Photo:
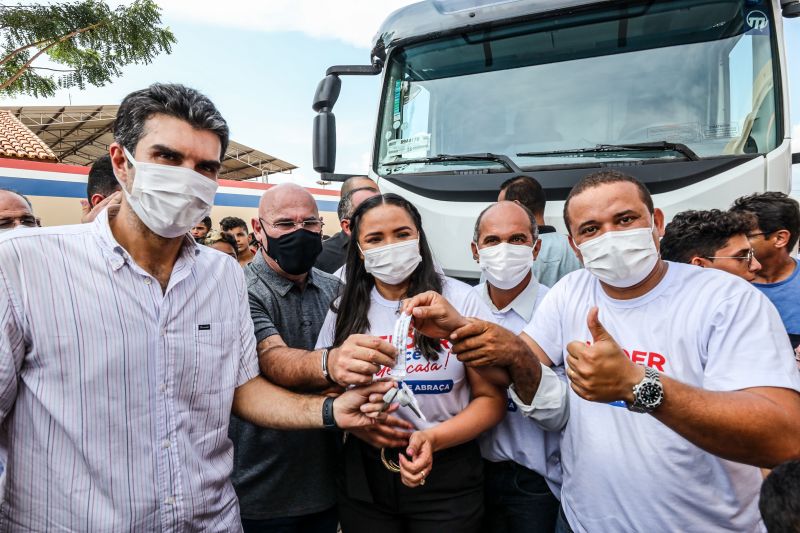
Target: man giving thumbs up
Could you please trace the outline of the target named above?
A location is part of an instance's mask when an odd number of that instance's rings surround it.
[[[454,352],[468,364],[503,366],[512,380],[512,397],[522,409],[535,409],[542,375],[537,362],[564,367],[572,391],[565,392],[568,417],[561,444],[563,474],[560,531],[593,532],[673,531],[764,531],[757,508],[761,474],[757,467],[770,467],[800,454],[800,379],[780,317],[768,300],[744,280],[719,271],[660,260],[658,248],[664,220],[644,184],[617,171],[604,171],[586,177],[573,188],[564,205],[565,224],[584,269],[567,275],[548,292],[521,337],[523,349],[498,327],[471,320],[454,330]],[[435,314],[437,324],[456,323]],[[437,314],[446,314],[439,304]]]

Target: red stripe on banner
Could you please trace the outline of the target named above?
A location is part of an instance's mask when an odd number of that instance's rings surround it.
[[[88,175],[90,168],[89,166],[74,165],[5,158],[0,158],[0,168],[11,168],[47,172],[57,172]],[[245,182],[222,179],[218,180],[220,186],[238,188],[261,190],[267,190],[275,185],[253,182]],[[313,194],[337,197],[340,195],[338,190],[328,190],[317,188],[303,187]]]
[[[84,166],[64,164],[15,159],[0,158],[0,167],[39,171],[46,172],[57,172],[88,175],[90,167]]]

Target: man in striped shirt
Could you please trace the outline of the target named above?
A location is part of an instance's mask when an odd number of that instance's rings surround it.
[[[237,501],[229,479],[232,466],[232,445],[227,436],[230,413],[257,424],[279,428],[356,427],[371,423],[359,410],[371,394],[386,392],[388,383],[346,393],[333,400],[290,393],[260,378],[244,277],[236,261],[209,248],[197,245],[187,232],[210,208],[228,138],[227,124],[210,101],[198,92],[181,86],[157,84],[127,96],[119,108],[110,156],[124,195],[118,212],[102,211],[92,224],[15,231],[0,240],[0,443],[9,455],[0,515],[0,531],[229,531],[241,529]]]

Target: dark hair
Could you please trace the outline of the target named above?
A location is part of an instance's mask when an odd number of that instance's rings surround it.
[[[378,192],[377,190],[371,187],[358,187],[360,188],[353,189],[349,191],[341,197],[337,207],[337,216],[340,221],[351,218],[354,210],[353,201],[352,202],[353,197],[357,192],[366,191]]]
[[[783,463],[772,470],[763,482],[760,493],[759,509],[768,533],[800,533],[800,487],[800,461],[792,460]]]
[[[212,220],[210,216],[205,216],[200,222],[200,224],[204,225],[207,229],[207,230],[211,230],[212,224]]]
[[[672,220],[666,227],[660,246],[662,259],[676,262],[689,263],[694,256],[707,257],[714,256],[717,251],[724,246],[731,237],[738,235],[746,235],[752,227],[752,219],[748,216],[739,213],[727,212],[714,209],[705,211],[689,210],[676,214]]]
[[[105,154],[96,160],[92,165],[89,172],[87,180],[87,197],[90,203],[93,195],[98,194],[108,197],[121,188],[113,172],[110,154]]]
[[[218,242],[224,242],[232,246],[235,255],[238,256],[238,247],[235,239],[230,234],[220,231],[211,231],[206,237],[201,240],[202,244],[209,246]]]
[[[352,176],[344,181],[340,189],[340,194],[343,196],[350,192],[356,188],[363,188],[372,189],[378,192],[377,187],[372,179],[367,176],[360,175],[358,176]],[[361,181],[367,181],[371,182],[371,185],[364,185],[360,186],[356,185]]]
[[[435,270],[433,257],[426,238],[419,212],[412,204],[400,196],[392,193],[370,197],[357,207],[350,220],[352,235],[345,263],[346,283],[340,291],[340,302],[332,304],[331,309],[337,313],[336,320],[334,346],[340,346],[350,335],[366,332],[370,327],[368,316],[371,300],[370,293],[375,284],[373,277],[366,272],[364,263],[359,254],[359,248],[356,244],[361,231],[362,218],[370,210],[382,205],[393,205],[404,209],[413,221],[419,234],[419,249],[422,260],[410,277],[410,282],[406,296],[410,297],[429,290],[441,293],[443,288],[443,277]],[[428,359],[437,360],[440,347],[440,340],[417,334],[415,338],[416,348]]]
[[[247,233],[248,227],[246,223],[243,219],[236,217],[230,216],[222,219],[219,224],[222,231],[230,231],[236,228],[243,227]]]
[[[796,200],[781,192],[770,191],[768,192],[741,197],[736,200],[730,210],[736,212],[743,211],[751,213],[756,217],[758,228],[764,233],[773,233],[779,230],[787,230],[791,234],[786,248],[787,252],[791,252],[800,237],[800,209]]]
[[[135,148],[143,134],[145,122],[154,115],[163,114],[188,122],[194,129],[211,131],[219,137],[221,145],[220,159],[224,157],[229,141],[229,129],[225,120],[208,97],[195,90],[179,84],[167,84],[155,83],[147,88],[132,92],[125,97],[119,107],[114,125],[114,139],[134,155]]]
[[[534,215],[526,206],[520,203],[516,205],[523,209],[530,221],[530,230],[533,242],[535,243],[538,238],[538,226]],[[473,237],[473,242],[478,243],[480,236],[480,226],[485,213],[494,207],[498,205],[498,203],[494,203],[483,209],[479,215],[475,223]]]
[[[501,185],[500,191],[505,191],[505,200],[510,201],[515,201],[526,207],[530,212],[536,215],[540,215],[544,213],[546,202],[546,195],[540,183],[534,178],[527,176],[518,176],[507,180]]]
[[[634,184],[638,188],[640,198],[647,208],[650,214],[654,214],[654,205],[649,190],[640,181],[633,177],[615,170],[603,170],[588,175],[582,178],[571,190],[564,204],[563,213],[565,224],[569,233],[571,234],[570,222],[568,212],[570,201],[575,197],[587,190],[593,188],[606,184],[625,182]]]

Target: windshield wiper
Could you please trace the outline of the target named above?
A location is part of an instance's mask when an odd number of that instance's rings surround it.
[[[424,163],[454,162],[467,161],[487,161],[499,163],[512,173],[524,173],[508,156],[502,154],[486,153],[480,154],[440,154],[433,156],[421,158],[403,159],[381,163],[382,166],[389,166]]]
[[[662,141],[660,142],[652,142],[629,144],[600,144],[593,147],[537,152],[526,152],[515,154],[520,157],[529,157],[559,155],[580,155],[585,154],[590,155],[603,153],[626,152],[667,151],[671,151],[679,153],[684,156],[687,160],[696,161],[700,159],[698,155],[686,145],[681,143],[673,143]]]

